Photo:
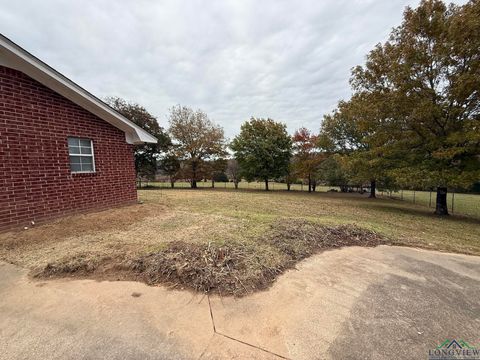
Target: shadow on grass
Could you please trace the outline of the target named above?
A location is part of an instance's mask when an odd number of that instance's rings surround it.
[[[381,202],[377,202],[363,203],[358,206],[365,209],[376,210],[392,213],[394,214],[409,215],[428,218],[431,219],[436,219],[448,221],[462,222],[476,225],[480,225],[480,219],[459,214],[454,214],[446,216],[439,216],[434,214],[434,210],[431,208],[421,208],[420,206],[412,207],[408,207],[408,204],[399,203],[397,202],[394,204],[389,203],[387,199],[381,199]]]
[[[399,199],[384,198],[380,197],[372,199],[368,197],[368,194],[332,192],[316,192],[308,193],[307,191],[279,189],[270,189],[268,192],[263,189],[243,188],[238,189],[218,187],[213,188],[209,187],[200,187],[195,189],[188,187],[176,187],[176,188],[153,186],[148,186],[137,190],[164,191],[178,191],[182,190],[208,192],[233,193],[247,193],[285,195],[298,195],[303,197],[324,198],[350,201],[352,205],[369,210],[376,210],[395,214],[408,215],[433,219],[441,219],[447,221],[463,222],[469,224],[480,225],[480,218],[470,216],[461,214],[452,214],[448,216],[442,217],[435,215],[433,209],[419,205],[414,205]]]

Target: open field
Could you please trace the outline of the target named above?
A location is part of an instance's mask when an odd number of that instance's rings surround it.
[[[480,194],[470,194],[449,192],[447,196],[447,200],[449,212],[455,214],[455,213],[475,217],[480,219]],[[400,190],[390,193],[379,189],[377,193],[377,197],[390,197],[394,199],[401,200],[414,204],[429,207],[433,209],[435,206],[435,199],[436,193],[427,191]],[[265,186],[263,182],[239,182],[239,189],[259,190],[263,190]],[[271,191],[279,190],[284,191],[288,189],[285,183],[270,182],[269,185]],[[234,189],[234,183],[219,182],[214,184],[216,189]],[[165,188],[170,188],[170,184],[165,182],[148,182],[147,184],[152,187]],[[291,184],[291,191],[302,191],[307,192],[308,188],[306,185],[296,184]],[[331,189],[340,190],[336,187],[326,186],[317,186],[316,192],[326,192]],[[175,183],[175,188],[190,188],[190,183],[184,181]],[[211,182],[198,182],[198,188],[211,188]]]
[[[239,295],[268,286],[278,274],[291,267],[299,260],[325,248],[352,245],[374,246],[383,243],[411,246],[470,254],[480,255],[480,220],[457,216],[439,218],[431,214],[431,209],[401,201],[388,199],[370,199],[359,194],[244,191],[217,189],[190,190],[186,189],[139,190],[139,197],[143,204],[64,218],[27,230],[0,233],[0,259],[28,268],[40,276],[73,276],[116,279],[134,279],[153,284],[166,282],[177,286],[205,290],[215,289],[219,284],[228,283],[225,293],[235,295],[240,283],[243,288]]]
[[[219,188],[214,190],[208,189],[198,191],[174,189],[157,190],[144,190],[139,192],[139,199],[147,204],[162,202],[168,206],[200,214],[204,217],[217,216],[233,219],[241,227],[242,235],[252,236],[266,230],[276,220],[287,218],[298,218],[326,225],[354,224],[380,233],[388,237],[416,246],[480,255],[480,220],[460,216],[438,217],[432,214],[432,210],[420,205],[385,198],[369,199],[367,195],[334,193],[317,193],[245,191],[226,191]],[[230,232],[226,237],[236,237]]]

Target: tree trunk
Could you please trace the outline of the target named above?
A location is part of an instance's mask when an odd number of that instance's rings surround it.
[[[268,178],[265,178],[265,190],[268,191],[269,191],[269,189]]]
[[[287,191],[290,191],[291,187],[291,186],[290,182],[287,182]]]
[[[447,188],[445,187],[437,187],[436,206],[435,214],[438,215],[449,215],[448,211],[447,202]]]
[[[195,161],[193,161],[192,164],[192,173],[191,188],[196,189],[197,187],[197,174],[196,169],[197,171],[197,165]]]
[[[173,190],[174,186],[174,182],[175,183],[173,179],[170,180],[171,187]]]
[[[371,180],[371,186],[369,198],[376,198],[376,180]]]
[[[308,178],[308,193],[311,193],[312,191],[311,175],[309,173]]]
[[[238,181],[234,180],[234,183],[235,189],[238,189]]]
[[[213,178],[211,181],[211,188],[214,188],[215,186],[215,182]]]
[[[316,188],[317,184],[315,180],[313,181],[312,182],[312,191],[315,192],[316,190]]]

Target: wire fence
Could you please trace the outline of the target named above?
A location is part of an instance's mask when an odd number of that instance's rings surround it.
[[[238,183],[238,189],[265,190],[265,182],[247,182],[243,181]],[[150,187],[167,188],[171,188],[170,182],[150,181],[144,181],[137,187],[141,188]],[[273,181],[269,181],[269,190],[287,190],[287,184]],[[235,184],[232,182],[214,182],[214,188],[223,189],[235,189]],[[304,184],[290,184],[290,191],[308,191],[308,185]],[[337,187],[316,185],[316,191],[321,192],[326,192],[333,189],[337,191],[341,190]],[[191,186],[190,182],[186,181],[178,181],[174,183],[174,188],[190,188]],[[197,188],[212,188],[212,184],[211,181],[197,181]]]
[[[447,192],[447,203],[448,209],[451,214],[461,214],[480,218],[480,194],[473,194],[457,193],[453,191]],[[394,192],[380,191],[378,195],[385,197],[401,200],[415,204],[425,206],[431,208],[435,208],[436,204],[436,191],[399,190]]]
[[[447,195],[447,201],[448,209],[451,214],[460,214],[480,218],[480,194],[470,194],[450,192]],[[436,191],[430,191],[401,190],[393,192],[378,190],[376,196],[399,200],[431,208],[435,208],[436,202]],[[238,189],[247,190],[265,190],[265,182],[247,182],[243,181],[238,183]],[[142,182],[140,187],[159,188],[171,188],[170,182],[148,181],[150,182]],[[269,190],[276,191],[283,191],[287,190],[287,184],[271,181],[269,184]],[[235,189],[234,182],[214,182],[214,188],[221,189]],[[308,185],[295,183],[290,185],[290,191],[308,191]],[[340,191],[339,187],[325,186],[316,186],[316,192]],[[200,181],[196,183],[198,188],[212,188],[212,181]],[[179,181],[174,184],[174,188],[190,188],[190,182],[184,181]]]

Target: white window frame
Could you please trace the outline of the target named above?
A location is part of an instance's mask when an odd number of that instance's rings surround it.
[[[94,148],[93,140],[92,139],[75,136],[68,136],[67,139],[67,143],[69,156],[69,160],[70,172],[73,174],[84,174],[95,173],[96,171],[95,161]],[[87,140],[90,142],[91,154],[74,154],[70,153],[70,146],[68,143],[68,139],[71,139],[69,138],[83,140]],[[92,159],[92,170],[88,171],[75,171],[71,169],[71,163],[70,165],[71,156],[84,157],[88,157]]]

